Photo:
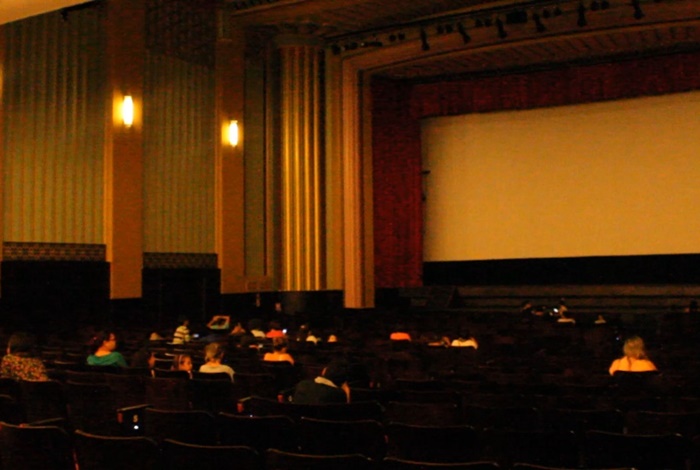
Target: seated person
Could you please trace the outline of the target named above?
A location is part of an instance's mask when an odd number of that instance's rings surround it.
[[[156,357],[155,352],[150,349],[151,345],[150,336],[149,339],[143,342],[139,348],[131,355],[129,362],[130,367],[134,368],[147,369],[151,370],[155,367],[156,361]]]
[[[412,339],[410,334],[408,333],[403,325],[397,325],[393,332],[391,332],[389,340],[394,341],[411,341]]]
[[[232,368],[222,363],[224,355],[224,348],[218,343],[214,342],[209,344],[205,348],[205,363],[200,367],[199,372],[204,373],[217,373],[226,372],[230,377],[233,382],[233,378],[234,372]]]
[[[247,332],[240,322],[237,322],[235,326],[233,328],[230,333],[231,336],[242,336],[246,334],[247,334]]]
[[[307,336],[306,334],[305,342],[314,343],[312,344],[317,344],[322,340],[311,330],[309,330]]]
[[[469,331],[463,328],[457,338],[452,341],[450,345],[453,347],[470,347],[474,349],[478,349],[478,343],[475,338],[471,335]]]
[[[624,356],[613,361],[609,369],[610,375],[614,375],[617,371],[634,372],[645,372],[656,371],[657,369],[653,362],[647,357],[643,340],[638,336],[632,336],[625,341],[623,348]]]
[[[189,321],[186,317],[181,317],[179,323],[180,321],[180,326],[177,327],[174,333],[172,344],[183,344],[190,341],[191,337],[190,338]]]
[[[423,342],[431,347],[446,347],[450,346],[450,341],[448,336],[444,335],[441,336],[435,333],[428,333],[423,337]]]
[[[265,338],[266,335],[262,328],[262,321],[256,318],[252,318],[248,323],[248,329],[253,336],[259,338]]]
[[[35,354],[35,340],[33,336],[24,332],[19,332],[12,335],[9,339],[6,354],[3,358],[0,367],[0,377],[18,380],[23,380],[44,381],[48,380],[47,372],[43,363]]]
[[[574,318],[573,318],[568,314],[568,310],[564,308],[564,309],[560,310],[559,312],[559,316],[556,321],[560,324],[570,324],[575,325],[576,322]]]
[[[266,338],[271,339],[279,337],[286,337],[286,331],[282,329],[280,323],[273,320],[270,324],[270,329],[266,334]]]
[[[277,337],[273,338],[272,345],[273,351],[265,353],[263,360],[270,362],[282,362],[286,361],[294,365],[294,360],[292,356],[288,353],[288,341],[286,337]]]
[[[90,343],[90,349],[92,353],[87,357],[87,364],[93,366],[108,366],[127,367],[127,364],[122,354],[116,351],[117,341],[115,333],[107,330],[95,334]]]
[[[173,363],[170,370],[183,371],[187,372],[190,378],[192,378],[192,374],[193,366],[191,356],[188,354],[178,354],[173,357]]]
[[[215,315],[207,324],[206,326],[208,329],[217,331],[222,330],[228,330],[230,327],[230,316],[224,315]]]
[[[350,403],[350,389],[348,383],[348,365],[345,361],[339,360],[334,360],[325,367],[320,375],[314,379],[305,379],[298,383],[295,388],[292,402],[300,404],[317,404]]]

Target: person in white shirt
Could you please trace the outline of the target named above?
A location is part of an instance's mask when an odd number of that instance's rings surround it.
[[[218,343],[210,343],[205,348],[205,363],[200,367],[199,372],[204,373],[217,373],[226,372],[230,377],[233,382],[234,370],[229,366],[222,363],[224,355],[224,348]]]
[[[457,338],[452,341],[450,345],[453,347],[470,347],[478,350],[478,343],[474,337],[470,333],[468,330],[462,330]]]

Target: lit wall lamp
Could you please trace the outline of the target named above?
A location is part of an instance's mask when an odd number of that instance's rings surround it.
[[[126,95],[123,99],[121,110],[122,119],[123,123],[126,127],[132,127],[134,120],[134,104],[133,99],[130,95]]]
[[[239,125],[237,120],[232,120],[228,123],[227,134],[227,138],[229,145],[234,147],[238,145],[239,141]]]

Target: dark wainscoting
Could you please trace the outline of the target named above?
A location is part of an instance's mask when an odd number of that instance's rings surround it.
[[[14,260],[1,262],[2,276],[2,301],[3,323],[9,327],[30,329],[34,331],[49,331],[69,325],[104,322],[109,314],[109,264],[105,262],[91,261],[36,261]]]
[[[186,316],[194,324],[206,324],[209,319],[220,312],[221,303],[220,286],[220,273],[219,269],[206,268],[202,269],[192,268],[171,269],[163,268],[143,269],[143,309],[150,317],[150,323],[164,329],[177,327],[178,316]]]
[[[222,313],[229,314],[238,321],[246,322],[252,318],[258,318],[266,322],[273,320],[278,320],[286,326],[294,327],[306,322],[318,328],[329,328],[339,312],[343,310],[343,296],[342,291],[330,290],[328,291],[297,291],[227,294],[222,296]],[[281,313],[275,309],[276,303],[280,303]]]
[[[683,255],[664,255],[597,257],[531,259],[443,262],[424,262],[424,285],[541,285],[564,284],[590,285],[619,284],[700,284],[700,254],[685,254]]]

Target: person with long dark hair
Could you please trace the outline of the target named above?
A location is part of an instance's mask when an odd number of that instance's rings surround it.
[[[127,364],[122,354],[116,351],[117,345],[117,339],[114,331],[105,330],[96,334],[90,341],[90,347],[91,353],[87,359],[87,364],[94,366],[108,366],[127,367]]]

